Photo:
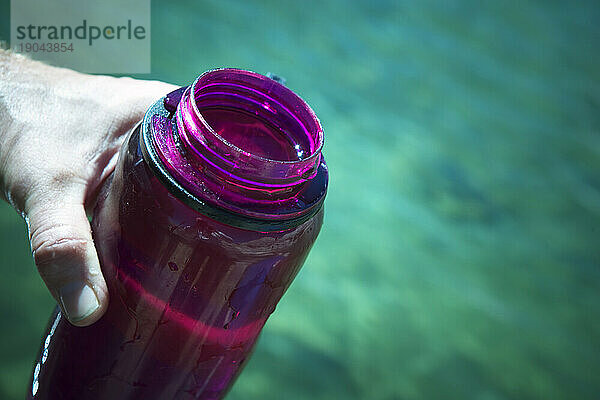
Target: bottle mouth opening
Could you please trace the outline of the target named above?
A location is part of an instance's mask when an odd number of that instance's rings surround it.
[[[301,182],[314,176],[320,162],[323,139],[323,131],[318,119],[310,107],[297,95],[281,84],[265,76],[253,72],[236,69],[219,69],[205,72],[186,90],[176,110],[176,120],[181,141],[186,150],[202,162],[209,164],[228,177],[233,177],[249,185],[287,186]]]
[[[148,165],[171,193],[188,205],[209,217],[227,224],[253,230],[280,230],[295,226],[312,217],[321,207],[327,189],[328,171],[322,154],[323,134],[320,123],[311,108],[293,92],[274,80],[255,73],[237,69],[219,69],[202,74],[190,87],[183,87],[168,94],[148,110],[140,127],[140,149]]]

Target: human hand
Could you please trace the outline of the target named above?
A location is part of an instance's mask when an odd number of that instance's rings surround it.
[[[162,82],[87,75],[67,69],[52,67],[0,49],[0,188],[4,196],[26,220],[34,261],[43,280],[65,315],[73,325],[84,326],[92,324],[102,316],[108,304],[108,290],[101,271],[87,215],[93,208],[98,189],[115,167],[119,148],[126,133],[142,116],[150,104],[177,87]]]

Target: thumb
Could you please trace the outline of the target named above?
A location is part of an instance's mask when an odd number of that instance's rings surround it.
[[[93,241],[89,222],[82,203],[75,199],[55,199],[48,201],[38,201],[33,203],[27,215],[31,246],[35,263],[41,276],[49,290],[58,303],[63,313],[72,324],[79,326],[87,326],[98,320],[104,313],[108,304],[108,290],[100,268],[99,261]]]

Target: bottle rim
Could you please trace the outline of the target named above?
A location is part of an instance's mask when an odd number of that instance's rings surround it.
[[[250,71],[232,68],[221,68],[207,71],[196,78],[189,90],[195,93],[203,88],[202,83],[204,79],[207,75],[212,75],[223,72],[250,76],[262,82],[269,81],[270,84],[279,88],[304,107],[309,114],[316,129],[314,135],[309,132],[307,132],[317,145],[311,146],[311,154],[301,160],[312,160],[320,154],[324,144],[324,136],[320,121],[310,106],[294,92],[279,82],[263,75]],[[233,151],[247,154],[253,158],[269,162],[283,164],[295,164],[299,161],[294,160],[286,161],[261,156],[248,152],[228,141],[223,137],[208,123],[199,109],[195,100],[192,104],[194,112],[198,117],[204,126],[209,130],[212,135],[226,146]],[[289,114],[295,118],[300,124],[304,125],[294,114],[292,111],[288,110]],[[271,97],[270,99],[281,104],[284,108],[288,108],[277,100]],[[264,96],[267,97],[264,93],[260,93]]]
[[[320,163],[321,153],[324,143],[324,135],[320,122],[311,107],[293,91],[276,81],[254,72],[232,68],[222,68],[208,71],[199,76],[183,94],[175,113],[179,136],[183,145],[189,153],[196,157],[199,162],[208,163],[224,176],[236,178],[240,183],[252,186],[285,187],[300,183],[314,176]],[[234,95],[246,102],[253,102],[252,106],[257,113],[263,108],[272,108],[275,112],[294,119],[309,143],[309,154],[298,160],[281,160],[252,153],[232,143],[218,133],[205,117],[198,105],[199,98],[207,94],[211,95],[211,90],[219,90],[240,93]]]

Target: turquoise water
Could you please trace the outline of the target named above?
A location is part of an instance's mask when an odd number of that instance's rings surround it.
[[[254,355],[229,397],[233,399],[592,399],[600,397],[600,163],[600,5],[595,2],[437,2],[337,2],[265,2],[254,6],[242,1],[152,3],[152,77],[184,85],[209,67],[232,66],[279,74],[314,107],[324,126],[331,181],[324,229],[304,268],[270,319]],[[23,222],[4,204],[0,210],[0,316],[0,399],[23,399],[31,365],[52,303],[31,261]]]

